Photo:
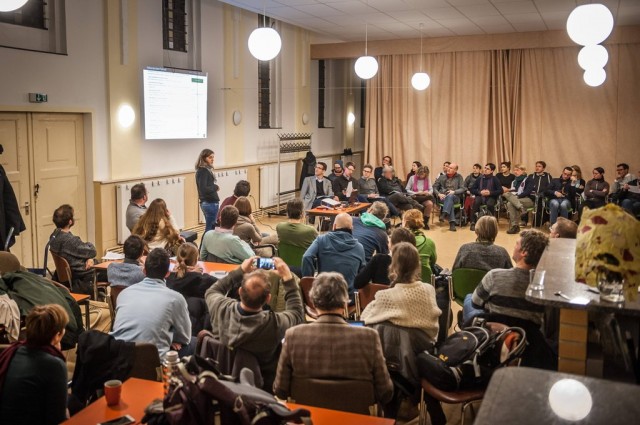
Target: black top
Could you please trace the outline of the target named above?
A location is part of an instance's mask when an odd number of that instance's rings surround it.
[[[317,179],[315,180],[316,184],[316,198],[321,197],[326,195],[324,192],[324,186],[323,182]]]
[[[348,197],[343,193],[347,188],[350,181],[352,184],[352,189],[359,190],[358,180],[353,178],[348,179],[343,175],[336,177],[332,184],[332,188],[334,195],[339,197],[340,200],[348,200]]]
[[[496,176],[498,179],[502,187],[512,188],[511,187],[511,185],[515,178],[515,175],[510,173],[509,175],[505,176],[501,173],[498,173]]]
[[[387,196],[395,192],[404,193],[404,189],[399,179],[396,177],[389,179],[383,177],[378,180],[378,186],[380,194],[384,196]]]
[[[206,202],[215,203],[220,201],[218,194],[219,187],[216,183],[216,179],[213,172],[209,168],[201,167],[196,172],[196,183],[200,202]]]
[[[370,283],[376,283],[390,285],[390,280],[388,274],[388,270],[391,263],[391,256],[387,254],[375,254],[359,273],[355,276],[354,285],[355,289],[360,289]]]
[[[60,359],[38,349],[34,349],[23,346],[17,350],[9,366],[0,396],[0,423],[16,425],[51,424],[58,424],[66,419],[67,397],[67,371],[65,363]]]
[[[172,272],[167,278],[166,281],[167,287],[181,293],[185,298],[190,297],[204,298],[205,291],[218,280],[214,277],[205,273],[200,273],[195,271],[193,272],[188,272],[181,278],[177,278],[176,273]]]

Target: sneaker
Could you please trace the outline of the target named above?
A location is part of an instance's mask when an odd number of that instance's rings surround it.
[[[520,231],[518,226],[512,226],[505,232],[508,234],[516,234]]]
[[[471,231],[475,231],[475,223],[471,223],[470,230]]]
[[[455,222],[450,222],[449,225],[449,230],[455,232],[456,230],[456,226]]]

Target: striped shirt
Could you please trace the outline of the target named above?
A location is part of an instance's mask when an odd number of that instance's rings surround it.
[[[525,319],[540,325],[542,321],[544,311],[544,307],[530,302],[525,299],[526,290],[529,284],[529,270],[516,267],[512,269],[497,269],[489,271],[475,290],[472,296],[472,300],[473,304],[480,306],[490,313],[499,314]]]

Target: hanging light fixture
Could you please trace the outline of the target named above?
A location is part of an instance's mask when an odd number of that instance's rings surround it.
[[[423,25],[424,24],[420,23],[420,72],[415,73],[412,77],[411,82],[413,88],[420,91],[425,90],[429,86],[430,82],[430,78],[428,74],[423,71],[423,32],[422,34]]]
[[[578,62],[581,68],[586,71],[586,70],[594,68],[604,68],[608,61],[608,53],[605,47],[601,45],[590,45],[582,48],[578,55]]]
[[[592,68],[594,69],[589,69],[584,72],[583,78],[586,84],[592,87],[597,87],[603,84],[606,79],[606,71],[602,68]]]
[[[357,75],[362,79],[369,79],[376,75],[378,68],[378,64],[377,60],[373,57],[368,55],[368,27],[365,22],[365,55],[360,57],[356,60],[354,68]]]
[[[22,7],[26,4],[28,0],[4,0],[0,1],[0,12],[10,12],[18,9]]]
[[[600,44],[611,34],[614,23],[613,16],[608,8],[601,4],[586,4],[575,8],[568,17],[567,24],[567,32],[570,38],[576,43],[583,46]]]
[[[280,52],[282,44],[281,38],[276,30],[266,25],[266,0],[264,4],[263,23],[263,27],[256,28],[250,35],[248,41],[248,48],[253,57],[262,61],[268,61],[276,57]]]

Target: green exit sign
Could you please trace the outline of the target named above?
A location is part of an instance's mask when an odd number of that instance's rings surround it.
[[[48,97],[47,94],[37,93],[29,93],[29,102],[34,103],[44,103],[48,101]]]

